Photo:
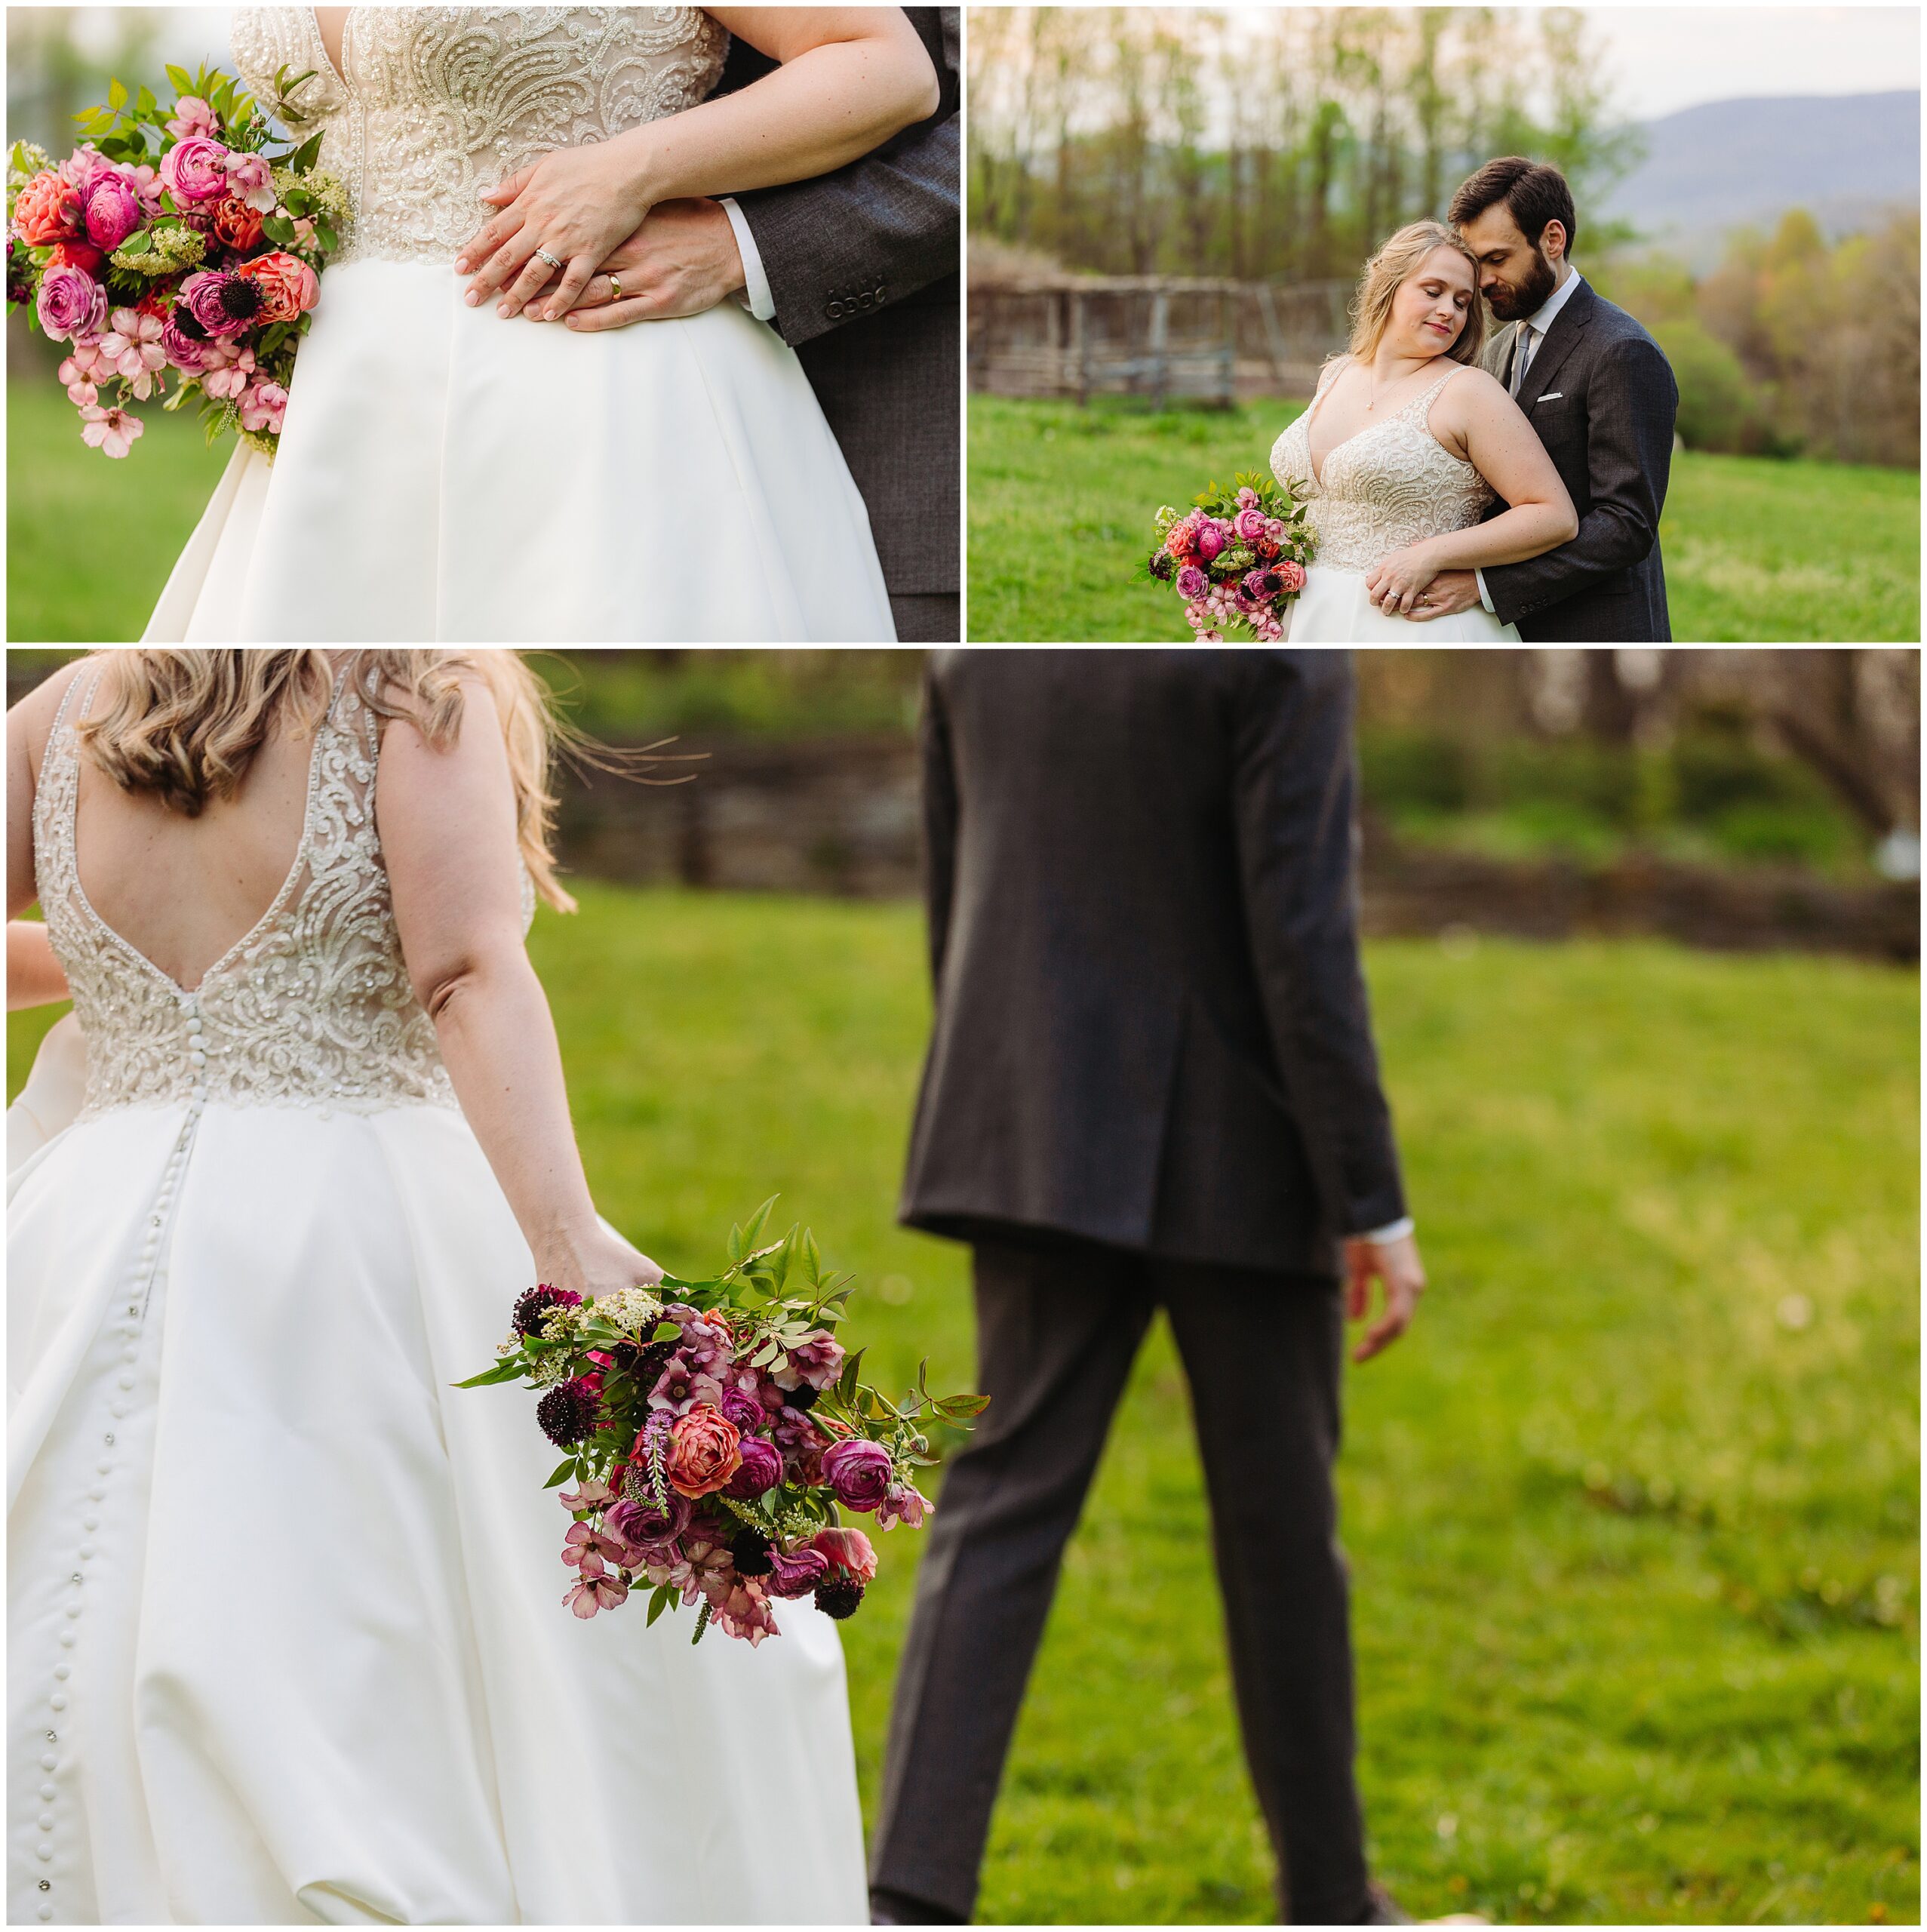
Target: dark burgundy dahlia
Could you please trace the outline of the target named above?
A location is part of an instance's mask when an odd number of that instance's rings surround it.
[[[537,1423],[557,1447],[570,1447],[589,1438],[595,1429],[598,1406],[596,1392],[584,1379],[579,1378],[559,1384],[542,1398],[536,1407]]]
[[[549,1311],[557,1307],[579,1306],[582,1297],[576,1292],[543,1284],[524,1292],[515,1302],[512,1322],[517,1333],[526,1337],[538,1335]]]

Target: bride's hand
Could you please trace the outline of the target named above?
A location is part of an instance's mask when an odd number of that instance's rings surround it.
[[[1385,614],[1409,617],[1418,605],[1427,587],[1440,573],[1428,544],[1421,542],[1393,552],[1379,562],[1368,575],[1366,587],[1369,599]]]
[[[545,1241],[534,1248],[538,1282],[572,1290],[589,1299],[637,1284],[653,1287],[662,1279],[664,1270],[657,1263],[628,1241],[598,1223],[595,1228]]]
[[[608,140],[551,151],[481,197],[502,211],[461,247],[454,264],[459,272],[475,271],[465,298],[473,306],[499,288],[499,315],[512,317],[540,293],[558,271],[536,251],[542,249],[564,264],[560,283],[542,303],[547,318],[558,318],[571,308],[604,260],[641,225],[653,199],[645,183],[649,145],[646,128]]]

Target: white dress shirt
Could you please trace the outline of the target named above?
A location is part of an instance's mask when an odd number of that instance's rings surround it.
[[[1520,325],[1514,352],[1511,392],[1516,397],[1554,320],[1581,284],[1583,278],[1575,268],[1538,309]],[[1474,571],[1481,601],[1486,611],[1496,614],[1481,571]]]
[[[756,320],[773,321],[776,312],[773,298],[751,231],[735,198],[726,196],[721,198],[721,204],[728,217],[739,250],[745,276],[745,288],[738,298]]]

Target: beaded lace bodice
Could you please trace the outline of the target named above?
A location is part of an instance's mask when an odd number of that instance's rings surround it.
[[[286,881],[263,917],[187,991],[100,919],[80,884],[75,835],[80,755],[75,724],[86,712],[100,672],[77,675],[66,691],[45,755],[35,801],[34,834],[38,893],[51,946],[66,973],[87,1049],[88,1085],[81,1119],[115,1107],[143,1104],[303,1106],[367,1112],[406,1104],[456,1105],[430,1021],[411,989],[398,937],[373,811],[378,722],[354,691],[344,665],[312,752],[303,830]],[[524,923],[533,912],[532,886],[524,875]]]
[[[355,7],[347,16],[340,72],[330,63],[310,6],[266,6],[237,10],[230,38],[237,69],[259,100],[272,104],[277,69],[315,75],[294,97],[308,116],[294,128],[300,137],[323,131],[321,165],[342,177],[348,192],[351,221],[336,264],[360,257],[452,263],[456,252],[492,213],[478,196],[548,150],[601,140],[699,103],[721,75],[728,35],[705,11],[693,7]]]
[[[1334,447],[1324,458],[1322,480],[1314,471],[1310,452],[1310,425],[1343,361],[1327,365],[1311,405],[1277,438],[1270,456],[1272,473],[1307,506],[1307,521],[1317,536],[1314,567],[1366,573],[1397,549],[1478,522],[1496,495],[1474,465],[1446,450],[1427,426],[1431,407],[1459,368],[1456,365],[1410,403]]]

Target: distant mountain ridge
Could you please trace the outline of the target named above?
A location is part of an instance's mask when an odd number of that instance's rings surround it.
[[[1726,232],[1745,225],[1769,229],[1789,208],[1805,207],[1832,236],[1878,225],[1894,206],[1919,205],[1921,93],[1916,89],[1847,95],[1749,97],[1698,104],[1643,124],[1646,158],[1603,198],[1599,212],[1633,222],[1646,239],[1704,268],[1719,257]]]

